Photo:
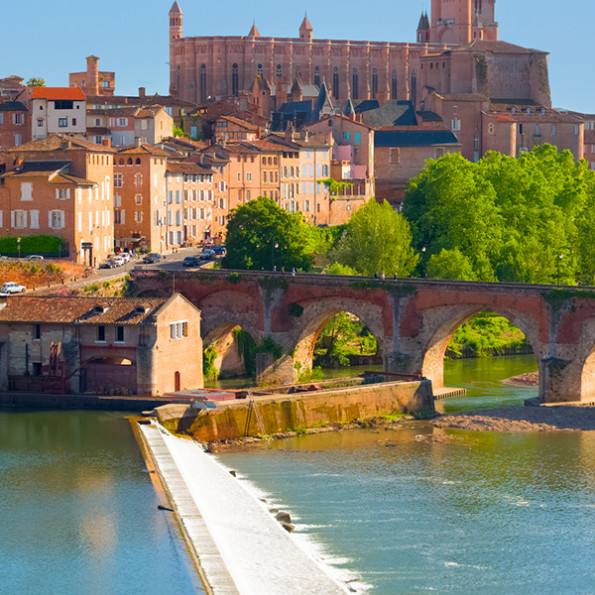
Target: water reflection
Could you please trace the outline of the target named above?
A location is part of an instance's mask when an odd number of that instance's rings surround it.
[[[175,584],[177,593],[196,593],[200,588],[197,579],[189,572],[184,551],[176,532],[171,529],[163,513],[157,510],[156,496],[128,423],[121,415],[97,412],[32,412],[28,413],[0,413],[0,508],[3,512],[0,527],[0,591],[6,593],[168,593]]]

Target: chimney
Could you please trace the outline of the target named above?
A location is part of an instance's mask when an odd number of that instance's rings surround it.
[[[98,64],[99,58],[95,56],[90,56],[86,58],[87,62],[87,71],[86,90],[86,94],[92,96],[97,96],[99,93],[98,89],[99,81],[98,68]]]
[[[294,129],[293,125],[291,125],[286,129],[284,137],[287,142],[293,142],[294,136]]]
[[[142,145],[142,141],[141,137],[135,137],[135,144],[136,148],[140,148]]]
[[[146,88],[144,87],[139,87],[138,94],[139,92],[139,97],[144,98],[146,95]]]

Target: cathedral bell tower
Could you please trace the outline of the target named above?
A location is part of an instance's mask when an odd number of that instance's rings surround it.
[[[169,35],[170,57],[169,63],[170,67],[170,95],[174,96],[178,96],[181,83],[180,76],[180,67],[174,63],[174,52],[173,48],[176,40],[181,39],[183,32],[183,14],[177,1],[176,0],[169,11]]]
[[[498,39],[498,26],[495,20],[495,0],[432,0],[431,11],[430,42],[463,45],[475,40],[489,40],[493,41]]]

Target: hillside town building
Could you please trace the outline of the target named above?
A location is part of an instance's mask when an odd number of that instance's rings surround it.
[[[159,396],[171,392],[203,387],[201,323],[200,311],[181,294],[174,294],[169,299],[153,298],[15,297],[3,298],[0,303],[0,390],[57,393]]]

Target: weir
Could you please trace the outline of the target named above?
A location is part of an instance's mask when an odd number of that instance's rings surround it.
[[[167,487],[177,513],[206,578],[208,590],[215,595],[224,594],[261,595],[265,593],[322,593],[326,595],[345,594],[349,589],[330,578],[318,562],[305,553],[282,527],[265,505],[244,489],[240,482],[203,450],[200,444],[193,441],[174,437],[159,426],[142,424],[140,428],[146,445],[152,454],[162,478]]]

